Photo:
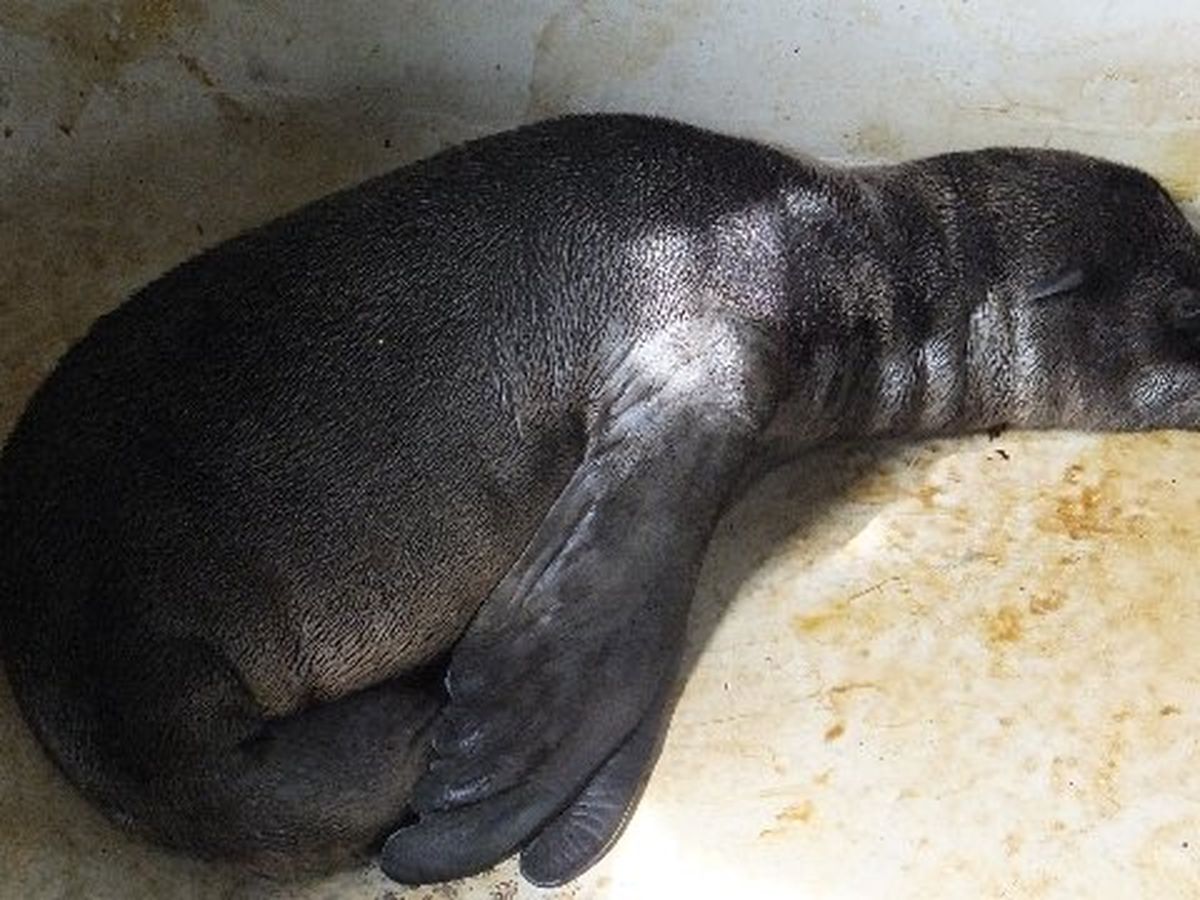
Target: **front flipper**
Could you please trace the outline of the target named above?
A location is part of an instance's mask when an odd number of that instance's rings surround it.
[[[648,779],[665,735],[669,709],[666,703],[659,703],[643,720],[626,740],[598,769],[575,799],[544,826],[531,841],[522,847],[520,857],[520,871],[529,882],[540,887],[558,887],[579,876],[605,855],[618,838],[630,819]]]
[[[527,866],[535,877],[562,881],[598,858],[631,809],[666,717],[656,710],[676,670],[695,581],[713,525],[770,415],[771,375],[750,332],[720,320],[679,325],[634,349],[616,370],[593,426],[588,454],[519,561],[489,597],[454,653],[446,680],[450,701],[433,733],[435,759],[413,793],[413,805],[421,821],[392,835],[383,850],[382,867],[389,876],[408,884],[447,880],[487,869],[543,831],[531,845]],[[581,819],[553,819],[578,800],[581,816],[607,790],[607,814],[596,836],[573,849]]]

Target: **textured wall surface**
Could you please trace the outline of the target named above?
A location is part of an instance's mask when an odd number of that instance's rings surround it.
[[[830,454],[774,473],[726,518],[706,569],[694,640],[696,665],[651,788],[624,841],[603,865],[564,891],[541,892],[519,883],[511,865],[469,883],[406,892],[366,868],[310,885],[280,887],[147,848],[111,828],[63,783],[30,738],[0,681],[0,897],[365,897],[956,897],[1200,896],[1200,605],[1187,573],[1200,532],[1200,437],[1167,434],[1133,437],[1018,435]],[[0,0],[0,435],[64,349],[134,287],[200,249],[329,191],[479,133],[566,111],[614,109],[658,112],[833,159],[892,159],[1001,142],[1074,147],[1150,168],[1187,204],[1200,196],[1200,9],[1167,0],[1135,4],[934,0],[722,4],[713,0],[651,2],[306,2],[230,0]]]

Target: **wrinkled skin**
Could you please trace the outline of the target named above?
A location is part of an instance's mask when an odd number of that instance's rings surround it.
[[[526,877],[546,885],[571,879],[602,855],[631,813],[665,727],[696,575],[715,519],[757,459],[838,438],[961,432],[1003,425],[1103,429],[1193,427],[1200,418],[1200,258],[1196,238],[1161,188],[1143,173],[1073,154],[990,149],[881,168],[838,170],[664,120],[598,115],[548,122],[472,143],[322,201],[185,263],[100,320],[33,397],[0,458],[0,639],[9,677],[27,719],[65,774],[115,819],[166,845],[277,870],[333,864],[384,839],[382,868],[401,882],[432,882],[480,871],[518,850]]]

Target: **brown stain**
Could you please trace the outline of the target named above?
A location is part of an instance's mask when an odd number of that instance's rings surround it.
[[[1028,609],[1031,614],[1037,616],[1043,616],[1061,610],[1065,604],[1065,594],[1061,589],[1051,588],[1045,592],[1036,594],[1028,600]]]
[[[776,815],[776,820],[782,823],[799,822],[807,822],[811,820],[814,812],[814,804],[809,800],[805,800],[790,805]]]
[[[117,0],[109,3],[81,3],[66,7],[63,11],[46,19],[44,30],[51,40],[59,43],[77,65],[87,66],[101,82],[110,83],[119,77],[123,68],[150,55],[163,44],[171,41],[175,29],[183,24],[201,22],[205,16],[204,6],[195,0]]]
[[[848,682],[835,685],[829,688],[827,693],[831,695],[843,695],[854,692],[865,691],[877,691],[882,689],[881,684],[874,682]]]
[[[761,830],[758,834],[760,838],[775,837],[786,833],[789,825],[805,824],[811,821],[815,811],[815,807],[812,801],[806,799],[789,805],[775,815],[775,825]]]
[[[985,616],[984,629],[988,643],[994,645],[999,644],[1014,643],[1020,640],[1023,634],[1023,619],[1020,610],[1011,605],[1004,605],[994,612]]]
[[[56,114],[59,128],[65,135],[71,133],[93,90],[117,85],[127,67],[154,55],[173,43],[178,29],[203,22],[207,14],[201,0],[110,0],[98,3],[84,2],[75,3],[53,12],[44,11],[39,4],[25,0],[9,0],[0,6],[0,28],[47,42],[58,60],[62,81]]]
[[[1159,711],[1159,715],[1165,717],[1183,714],[1180,707],[1173,704],[1169,704],[1161,707]]]
[[[855,480],[845,492],[846,499],[851,502],[873,505],[883,505],[894,501],[903,496],[903,492],[894,475],[887,471],[873,471],[861,478]]]
[[[1101,520],[1103,494],[1097,486],[1084,486],[1076,496],[1062,497],[1057,498],[1055,513],[1062,528],[1073,539],[1079,539],[1085,536],[1108,534],[1113,530],[1111,523]]]
[[[802,613],[793,615],[790,620],[790,625],[794,634],[798,637],[805,637],[837,625],[852,625],[864,627],[874,627],[880,625],[879,616],[870,611],[856,608],[857,601],[882,591],[889,585],[899,579],[890,576],[835,601],[826,609],[812,613]]]
[[[845,619],[849,606],[840,600],[826,610],[817,613],[797,614],[791,617],[790,625],[794,633],[799,637],[807,636],[823,628],[832,623]]]
[[[1177,202],[1186,203],[1200,201],[1200,128],[1192,128],[1171,133],[1161,139],[1161,146],[1155,153],[1155,157],[1145,164],[1154,173]]]
[[[929,509],[934,508],[936,498],[943,493],[943,489],[939,486],[931,484],[927,484],[921,486],[916,493],[916,496],[924,508]]]
[[[875,682],[846,682],[822,689],[815,699],[826,710],[833,722],[824,733],[824,740],[829,744],[843,737],[846,731],[845,721],[853,716],[850,707],[854,704],[853,695],[864,692],[883,692],[883,686]],[[871,706],[869,700],[866,705]]]
[[[1062,478],[1063,490],[1055,494],[1052,512],[1041,517],[1039,524],[1043,531],[1066,534],[1071,540],[1085,540],[1119,535],[1124,537],[1144,538],[1148,524],[1145,516],[1127,511],[1119,500],[1119,482],[1123,481],[1120,470],[1109,467],[1103,469],[1098,477],[1087,478],[1088,469],[1082,463],[1074,463],[1065,469]]]

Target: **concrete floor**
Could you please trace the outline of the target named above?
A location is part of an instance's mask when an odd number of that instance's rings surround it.
[[[538,891],[520,883],[512,866],[462,884],[405,892],[367,867],[310,885],[272,885],[231,870],[173,857],[124,837],[82,802],[44,759],[0,686],[0,897],[596,898],[695,897],[1200,897],[1200,607],[1186,574],[1200,531],[1200,436],[1175,434],[1122,437],[1011,435],[829,453],[773,473],[725,518],[707,565],[694,627],[693,671],[652,784],[625,838],[601,866],[563,891]],[[1045,35],[1064,34],[1062,4],[930,4],[921,22],[900,3],[796,4],[761,21],[706,3],[519,3],[501,18],[485,3],[326,4],[119,0],[94,3],[0,2],[0,435],[65,348],[133,288],[201,248],[326,192],[480,132],[566,109],[619,107],[663,111],[831,156],[888,157],[991,142],[1066,143],[1144,163],[1187,200],[1195,190],[1196,22],[1171,20],[1166,3],[1097,15],[1051,48]],[[876,100],[883,53],[895,43],[895,103]],[[989,67],[1023,74],[1000,91]],[[941,58],[927,51],[949,32],[955,41]],[[893,40],[902,15],[913,19],[905,41]],[[796,70],[792,47],[813,64]]]

